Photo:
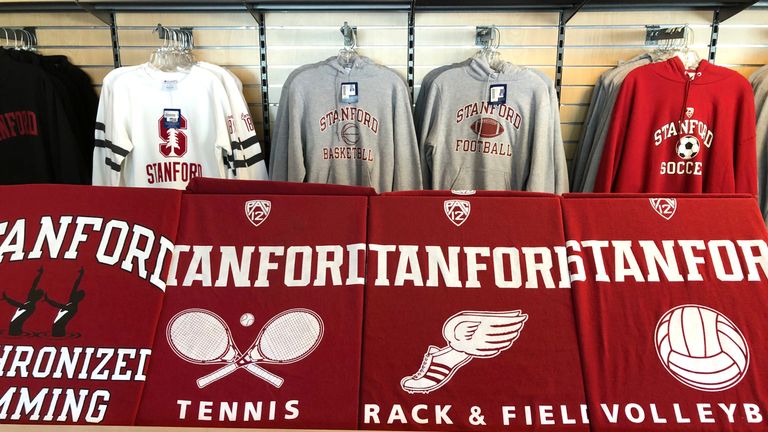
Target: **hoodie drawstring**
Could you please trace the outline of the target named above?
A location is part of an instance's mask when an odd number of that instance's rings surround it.
[[[684,121],[687,108],[687,104],[689,96],[691,84],[694,78],[687,77],[684,92],[684,96],[682,105],[678,121],[678,136],[682,130],[682,122]]]

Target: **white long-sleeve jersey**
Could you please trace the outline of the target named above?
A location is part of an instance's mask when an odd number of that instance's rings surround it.
[[[233,177],[227,172],[235,170],[235,149],[238,144],[238,137],[229,121],[233,116],[229,98],[221,81],[213,73],[195,65],[187,72],[162,72],[145,65],[113,75],[106,98],[102,95],[104,123],[103,146],[98,146],[99,124],[97,128],[97,147],[94,153],[94,184],[171,188],[183,189],[191,178],[198,176],[222,178]]]

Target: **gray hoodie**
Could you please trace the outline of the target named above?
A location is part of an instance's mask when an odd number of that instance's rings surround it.
[[[421,177],[417,145],[408,92],[404,82],[395,72],[364,57],[356,56],[348,67],[344,67],[335,56],[292,75],[288,87],[284,89],[276,120],[270,170],[271,180],[353,185],[374,187],[378,192],[421,189]],[[357,83],[357,101],[342,97],[342,85],[349,89],[348,83]]]
[[[759,200],[762,213],[766,224],[768,224],[768,106],[768,66],[764,66],[752,75],[749,79],[753,87],[755,101],[757,128],[756,139]]]
[[[644,53],[625,62],[621,62],[616,68],[608,70],[600,76],[593,90],[589,108],[583,124],[579,141],[571,163],[571,191],[576,192],[591,192],[594,188],[595,180],[613,108],[619,90],[624,79],[628,73],[636,68],[651,62],[652,58],[650,54]]]
[[[536,71],[506,63],[499,74],[484,61],[474,57],[468,63],[444,71],[433,81],[426,99],[420,137],[422,166],[425,186],[434,189],[454,189],[519,190],[559,193],[567,192],[568,187],[567,170],[562,139],[559,132],[559,116],[554,87],[550,90],[549,79]],[[506,85],[506,103],[489,104],[491,86]]]

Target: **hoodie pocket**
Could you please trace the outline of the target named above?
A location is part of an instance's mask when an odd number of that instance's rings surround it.
[[[350,160],[342,162],[334,161],[330,164],[326,181],[327,184],[334,184],[373,187],[370,171],[367,162],[359,160]]]
[[[451,190],[512,190],[509,172],[501,170],[480,169],[460,168],[456,176],[453,180],[450,187]]]

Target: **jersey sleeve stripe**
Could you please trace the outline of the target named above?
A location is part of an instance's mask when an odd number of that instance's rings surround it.
[[[127,156],[129,153],[129,151],[113,144],[111,141],[107,140],[95,139],[95,147],[107,148],[113,152],[113,153],[123,157]]]
[[[236,168],[242,168],[250,166],[252,166],[265,159],[263,153],[260,153],[246,160],[237,160],[234,162]]]
[[[240,143],[242,149],[246,149],[254,145],[259,143],[258,138],[256,135],[253,136]]]
[[[105,164],[115,171],[120,172],[122,168],[121,165],[116,163],[109,158],[105,158]]]
[[[96,122],[95,124],[95,128],[96,130],[105,131],[105,124],[100,122]]]

